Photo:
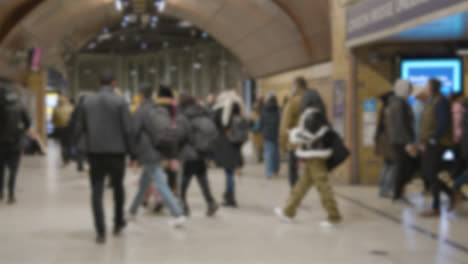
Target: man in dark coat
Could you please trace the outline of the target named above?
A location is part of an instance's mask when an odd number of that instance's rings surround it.
[[[280,112],[276,97],[274,94],[269,94],[267,98],[267,102],[263,109],[260,120],[260,125],[261,131],[265,140],[265,165],[266,167],[265,174],[267,178],[271,178],[273,176],[278,174],[280,169],[279,137],[280,116]]]
[[[104,181],[107,175],[111,176],[114,193],[115,216],[114,221],[114,234],[118,236],[126,225],[124,217],[124,210],[125,192],[123,183],[125,174],[125,157],[128,153],[133,154],[133,145],[131,141],[131,119],[128,106],[123,97],[116,94],[114,90],[116,86],[114,73],[108,69],[102,72],[100,79],[101,88],[97,94],[89,97],[85,102],[77,122],[76,131],[76,138],[84,137],[86,140],[86,148],[90,165],[90,176],[92,191],[92,202],[95,225],[97,233],[96,243],[104,243],[106,238],[106,230],[103,203]]]

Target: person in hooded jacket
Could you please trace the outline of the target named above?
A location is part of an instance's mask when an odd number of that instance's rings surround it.
[[[280,110],[277,101],[276,96],[272,93],[267,96],[267,102],[263,109],[260,120],[260,128],[262,133],[265,140],[265,165],[266,167],[265,174],[268,179],[278,174],[280,169],[279,137],[280,115]]]
[[[139,91],[142,98],[142,102],[134,116],[134,123],[132,131],[132,136],[136,146],[136,157],[139,163],[144,164],[143,172],[140,181],[139,189],[134,199],[130,210],[130,214],[135,217],[147,191],[150,187],[152,181],[174,217],[169,223],[172,227],[181,227],[185,222],[185,218],[183,215],[183,211],[176,198],[164,178],[164,171],[161,165],[163,161],[167,159],[171,160],[178,156],[177,150],[174,148],[171,150],[160,150],[154,147],[151,141],[151,137],[148,133],[149,129],[146,126],[145,120],[148,118],[148,114],[152,108],[157,107],[152,98],[154,90],[152,84],[142,84]],[[136,166],[135,161],[131,163]]]
[[[208,153],[204,153],[197,151],[192,142],[188,141],[186,145],[183,149],[190,148],[190,155],[182,156],[183,163],[182,176],[181,193],[180,195],[183,206],[184,214],[189,217],[190,213],[190,209],[187,200],[187,192],[193,176],[195,176],[201,189],[204,198],[208,206],[206,215],[210,217],[215,215],[219,207],[212,195],[207,173],[208,172],[206,159]],[[179,105],[181,112],[188,120],[188,122],[192,122],[198,118],[206,117],[206,118],[211,119],[210,114],[206,108],[198,104],[194,98],[190,96],[184,95],[180,97]]]
[[[29,129],[31,125],[31,121],[26,109],[18,97],[10,87],[6,87],[0,86],[0,168],[0,200],[4,200],[4,179],[5,169],[9,169],[8,194],[8,203],[13,205],[16,201],[15,189],[16,187],[16,181],[20,163],[23,146],[23,138],[25,134]]]
[[[409,201],[403,197],[404,187],[411,179],[413,159],[418,155],[418,150],[414,143],[415,142],[414,127],[414,119],[411,107],[408,102],[408,98],[412,92],[412,86],[408,81],[400,79],[396,81],[394,89],[395,96],[390,99],[389,106],[389,125],[390,131],[389,135],[395,156],[394,187],[393,200],[396,202],[401,202],[409,204]]]
[[[157,94],[156,103],[157,105],[165,107],[169,112],[173,119],[177,119],[177,104],[174,97],[174,94],[170,87],[161,84]],[[177,194],[178,189],[177,174],[178,176],[179,163],[177,155],[176,156],[177,150],[176,152],[169,154],[170,158],[165,162],[163,166],[167,177],[167,181],[170,187],[174,194]]]
[[[241,98],[233,91],[227,91],[220,94],[217,99],[213,109],[214,113],[214,120],[219,132],[219,136],[216,142],[216,147],[213,151],[214,158],[217,165],[225,170],[226,176],[226,190],[224,194],[224,201],[223,205],[229,207],[236,207],[238,206],[235,194],[235,170],[241,168],[243,165],[243,159],[241,151],[242,145],[241,143],[234,143],[230,141],[228,136],[230,132],[230,128],[233,122],[235,116],[239,117],[244,115],[244,106]]]
[[[310,89],[303,92],[303,98],[300,105],[300,115],[297,127],[290,131],[289,136],[289,142],[297,147],[295,153],[300,159],[305,161],[305,170],[294,187],[284,207],[275,209],[275,214],[284,221],[290,223],[295,216],[297,209],[305,196],[314,184],[317,186],[323,206],[326,210],[328,214],[328,219],[320,224],[324,228],[332,227],[341,222],[342,218],[337,206],[333,191],[328,179],[328,170],[327,161],[333,154],[333,149],[331,145],[330,133],[332,129],[327,119],[324,104],[318,92]]]

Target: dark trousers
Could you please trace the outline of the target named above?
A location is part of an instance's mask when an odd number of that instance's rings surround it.
[[[446,149],[441,146],[427,146],[426,150],[423,154],[422,159],[422,172],[423,176],[430,184],[430,189],[432,193],[433,199],[432,208],[436,210],[440,210],[440,193],[443,191],[447,193],[450,197],[452,194],[452,192],[438,177],[439,172],[441,171],[443,166],[442,155]]]
[[[167,181],[168,185],[173,193],[177,196],[178,194],[177,172],[176,172],[171,169],[165,169],[165,172],[167,176]]]
[[[413,158],[408,155],[405,149],[405,145],[393,145],[393,148],[395,156],[395,166],[393,180],[394,178],[394,190],[393,199],[395,200],[403,198],[403,194],[404,188],[409,181],[411,180],[413,172]]]
[[[95,227],[98,234],[104,235],[106,231],[103,204],[103,195],[105,183],[105,179],[108,174],[111,178],[114,195],[114,223],[117,227],[125,223],[123,212],[125,198],[125,193],[123,184],[125,172],[125,155],[90,154],[88,157],[90,166],[90,179],[92,190],[92,205]]]
[[[17,152],[0,151],[0,197],[3,198],[5,169],[9,169],[9,179],[8,184],[9,198],[12,199],[15,197],[15,188],[18,170],[19,168],[21,153]]]
[[[186,194],[191,182],[193,177],[195,175],[203,195],[205,199],[208,204],[212,204],[214,201],[213,197],[211,193],[210,187],[207,175],[207,169],[205,161],[201,160],[196,161],[188,161],[184,163],[181,194],[181,199],[184,204],[187,204],[186,199]]]
[[[289,154],[288,168],[289,172],[289,180],[291,187],[294,187],[298,179],[298,159],[295,153],[295,151],[290,151]]]
[[[65,163],[69,162],[71,155],[70,137],[69,133],[67,128],[55,128],[55,133],[61,147],[61,153],[62,161]]]

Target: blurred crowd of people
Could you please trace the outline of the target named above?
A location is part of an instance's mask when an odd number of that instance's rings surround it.
[[[432,196],[432,207],[420,213],[422,217],[438,217],[441,212],[441,193],[446,193],[450,199],[448,208],[451,212],[463,198],[462,187],[468,180],[467,164],[468,158],[468,117],[466,113],[468,102],[462,94],[453,94],[448,98],[441,94],[442,83],[436,79],[430,79],[425,87],[412,86],[407,80],[396,80],[393,92],[386,93],[381,96],[382,106],[379,116],[379,122],[376,135],[376,153],[382,157],[384,161],[381,174],[380,193],[381,197],[392,197],[393,201],[409,205],[413,205],[405,194],[405,188],[416,175],[421,177],[424,188],[423,193]]]
[[[291,100],[285,100],[281,108],[274,93],[258,96],[251,115],[247,117],[247,110],[242,98],[235,90],[225,91],[202,100],[186,94],[178,94],[168,86],[161,85],[157,90],[150,84],[141,84],[131,107],[117,90],[115,76],[112,70],[104,70],[100,76],[100,89],[94,94],[80,97],[76,105],[62,94],[51,118],[55,129],[54,135],[60,145],[63,168],[75,159],[78,171],[88,173],[91,185],[92,212],[98,243],[105,243],[107,231],[103,203],[103,194],[107,184],[113,190],[114,208],[113,234],[118,236],[127,225],[127,219],[135,219],[141,206],[152,204],[156,213],[168,207],[173,217],[168,224],[175,228],[182,227],[191,213],[188,192],[192,178],[196,178],[207,205],[206,216],[213,217],[219,209],[219,205],[212,193],[208,175],[209,163],[213,163],[224,171],[226,182],[222,205],[237,209],[236,186],[236,174],[244,165],[243,146],[250,138],[253,143],[259,162],[265,161],[265,175],[268,180],[278,176],[280,172],[281,153],[289,153],[289,177],[292,190],[283,207],[276,208],[274,212],[280,219],[288,223],[292,221],[302,200],[315,183],[329,218],[321,224],[326,227],[332,227],[342,221],[327,174],[342,163],[349,154],[341,139],[334,131],[328,120],[325,106],[318,92],[308,88],[304,78],[297,78],[291,93]],[[3,177],[4,167],[8,167],[10,172],[9,191],[9,202],[16,202],[14,187],[23,145],[21,139],[27,134],[31,122],[21,102],[8,91],[2,88],[0,98],[2,128],[0,132],[0,198],[3,199]],[[136,172],[141,170],[138,188],[127,213],[125,213],[125,189],[124,182],[127,164]],[[304,166],[303,175],[298,177],[300,164]]]

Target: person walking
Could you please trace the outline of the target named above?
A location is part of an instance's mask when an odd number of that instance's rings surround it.
[[[61,154],[63,165],[65,166],[69,163],[71,156],[71,145],[70,143],[72,134],[68,129],[74,108],[67,97],[63,95],[60,95],[57,107],[54,109],[52,118],[55,130],[55,134],[59,141],[61,149]]]
[[[106,69],[101,73],[100,80],[101,87],[97,94],[88,97],[84,103],[83,108],[78,119],[76,138],[83,136],[86,140],[86,146],[87,154],[90,166],[90,177],[92,192],[92,204],[95,227],[97,234],[96,243],[105,243],[106,237],[106,228],[103,204],[104,180],[109,174],[112,182],[114,197],[114,235],[119,235],[126,226],[126,221],[124,218],[124,212],[125,192],[123,183],[125,174],[125,157],[127,153],[133,154],[133,145],[131,139],[131,119],[128,106],[124,99],[113,91],[116,86],[115,76],[112,70]]]
[[[334,196],[333,191],[328,179],[328,170],[327,161],[333,154],[333,148],[330,142],[330,138],[332,130],[327,119],[323,102],[316,90],[304,90],[299,110],[300,115],[297,121],[298,126],[291,131],[289,137],[289,142],[297,146],[296,155],[305,161],[305,170],[294,187],[284,207],[275,209],[275,214],[284,221],[290,223],[296,215],[296,212],[303,199],[313,185],[316,184],[321,198],[322,204],[328,213],[328,217],[326,221],[321,222],[321,227],[332,227],[340,223],[342,219]]]
[[[260,120],[260,128],[262,133],[265,140],[265,174],[268,179],[274,176],[278,176],[280,169],[280,164],[279,141],[280,112],[276,97],[272,92],[267,97],[267,102],[263,110]]]
[[[174,98],[174,94],[170,87],[165,85],[161,85],[158,91],[157,95],[156,104],[160,106],[165,108],[170,114],[172,119],[175,120],[177,119],[177,104]],[[178,195],[178,188],[179,184],[177,180],[178,176],[178,166],[174,166],[168,162],[163,162],[164,170],[167,176],[167,181],[170,187],[174,194]],[[175,159],[171,162],[177,162]]]
[[[24,106],[20,101],[18,97],[10,87],[1,86],[0,89],[0,200],[4,200],[4,177],[6,168],[8,168],[9,173],[8,190],[8,203],[13,205],[16,201],[15,189],[23,146],[22,142],[26,132],[28,131],[31,125],[31,121]]]
[[[289,131],[295,127],[296,127],[298,121],[301,114],[300,107],[304,92],[308,90],[306,81],[303,77],[299,77],[295,79],[294,86],[292,90],[292,97],[288,102],[284,110],[280,125],[280,149],[283,151],[289,150],[289,180],[291,187],[294,187],[298,179],[298,164],[299,160],[297,159],[294,146],[288,143]],[[322,102],[319,102],[319,107],[325,114],[325,108]]]
[[[405,80],[400,79],[396,81],[394,88],[394,96],[390,98],[389,105],[389,113],[388,117],[389,121],[389,137],[395,158],[394,182],[393,199],[394,202],[402,202],[409,205],[411,203],[403,196],[404,188],[411,179],[413,170],[413,159],[417,157],[418,151],[414,143],[415,139],[414,132],[414,119],[411,107],[408,102],[408,98],[412,92],[412,84]]]
[[[259,163],[263,163],[264,159],[265,140],[260,126],[261,122],[261,116],[264,108],[263,95],[259,94],[253,107],[250,120],[252,125],[251,126],[251,138],[258,164]]]
[[[67,130],[70,135],[71,135],[72,139],[70,139],[70,146],[76,150],[76,154],[77,170],[79,172],[84,172],[84,167],[86,160],[85,140],[86,139],[82,138],[77,139],[72,137],[74,130],[75,132],[78,121],[79,116],[81,111],[83,111],[83,107],[86,96],[82,95],[79,100],[78,105],[74,109],[71,116],[69,124]]]
[[[220,94],[213,109],[214,113],[214,119],[219,135],[215,145],[216,147],[213,151],[215,161],[219,167],[223,168],[226,174],[226,190],[224,194],[224,201],[223,205],[229,207],[236,207],[238,206],[235,194],[235,170],[241,168],[244,163],[241,151],[242,145],[248,140],[249,124],[244,118],[244,105],[241,98],[237,94],[235,91],[227,91]]]
[[[152,182],[156,188],[164,202],[170,209],[174,219],[169,222],[169,225],[173,227],[181,227],[185,222],[185,218],[183,215],[183,211],[176,198],[173,192],[164,178],[164,171],[161,164],[165,160],[171,161],[168,163],[176,166],[174,161],[178,155],[178,150],[176,145],[174,144],[167,148],[157,147],[152,140],[154,131],[151,125],[153,124],[158,126],[163,124],[156,124],[154,113],[163,115],[164,114],[168,115],[168,120],[173,120],[169,117],[170,113],[165,109],[161,111],[156,111],[164,107],[154,104],[152,97],[154,93],[154,87],[150,84],[142,84],[139,91],[142,102],[140,106],[134,115],[134,123],[132,131],[133,142],[135,142],[136,150],[136,158],[143,166],[143,171],[140,179],[140,183],[138,191],[134,199],[130,209],[130,215],[134,218],[137,214],[138,209],[142,203],[146,193],[149,189]],[[131,166],[136,166],[135,161],[133,161]]]
[[[390,197],[393,191],[394,171],[394,155],[389,135],[390,131],[389,118],[389,104],[390,100],[394,95],[394,91],[383,94],[378,98],[382,101],[382,106],[379,114],[379,118],[376,132],[375,141],[375,149],[376,155],[382,157],[383,163],[380,180],[380,186],[379,195],[382,197]]]
[[[427,217],[438,217],[440,214],[440,194],[442,190],[452,197],[452,192],[443,182],[439,180],[438,175],[442,168],[442,156],[446,149],[452,146],[453,142],[453,137],[451,123],[451,113],[450,104],[446,98],[441,94],[441,89],[442,83],[436,79],[430,79],[426,87],[426,91],[429,96],[429,100],[425,107],[421,121],[420,140],[420,150],[422,153],[422,173],[424,178],[430,183],[433,199],[432,208],[423,212],[420,216]]]
[[[187,192],[194,175],[197,180],[207,205],[207,210],[206,215],[210,217],[215,215],[219,207],[212,195],[208,178],[207,161],[207,154],[213,150],[218,136],[218,131],[207,109],[198,104],[193,97],[184,95],[180,99],[179,105],[182,113],[187,119],[190,124],[190,134],[189,139],[183,149],[187,150],[182,157],[183,163],[182,183],[180,196],[184,211],[185,216],[190,216],[190,208],[187,199]]]

